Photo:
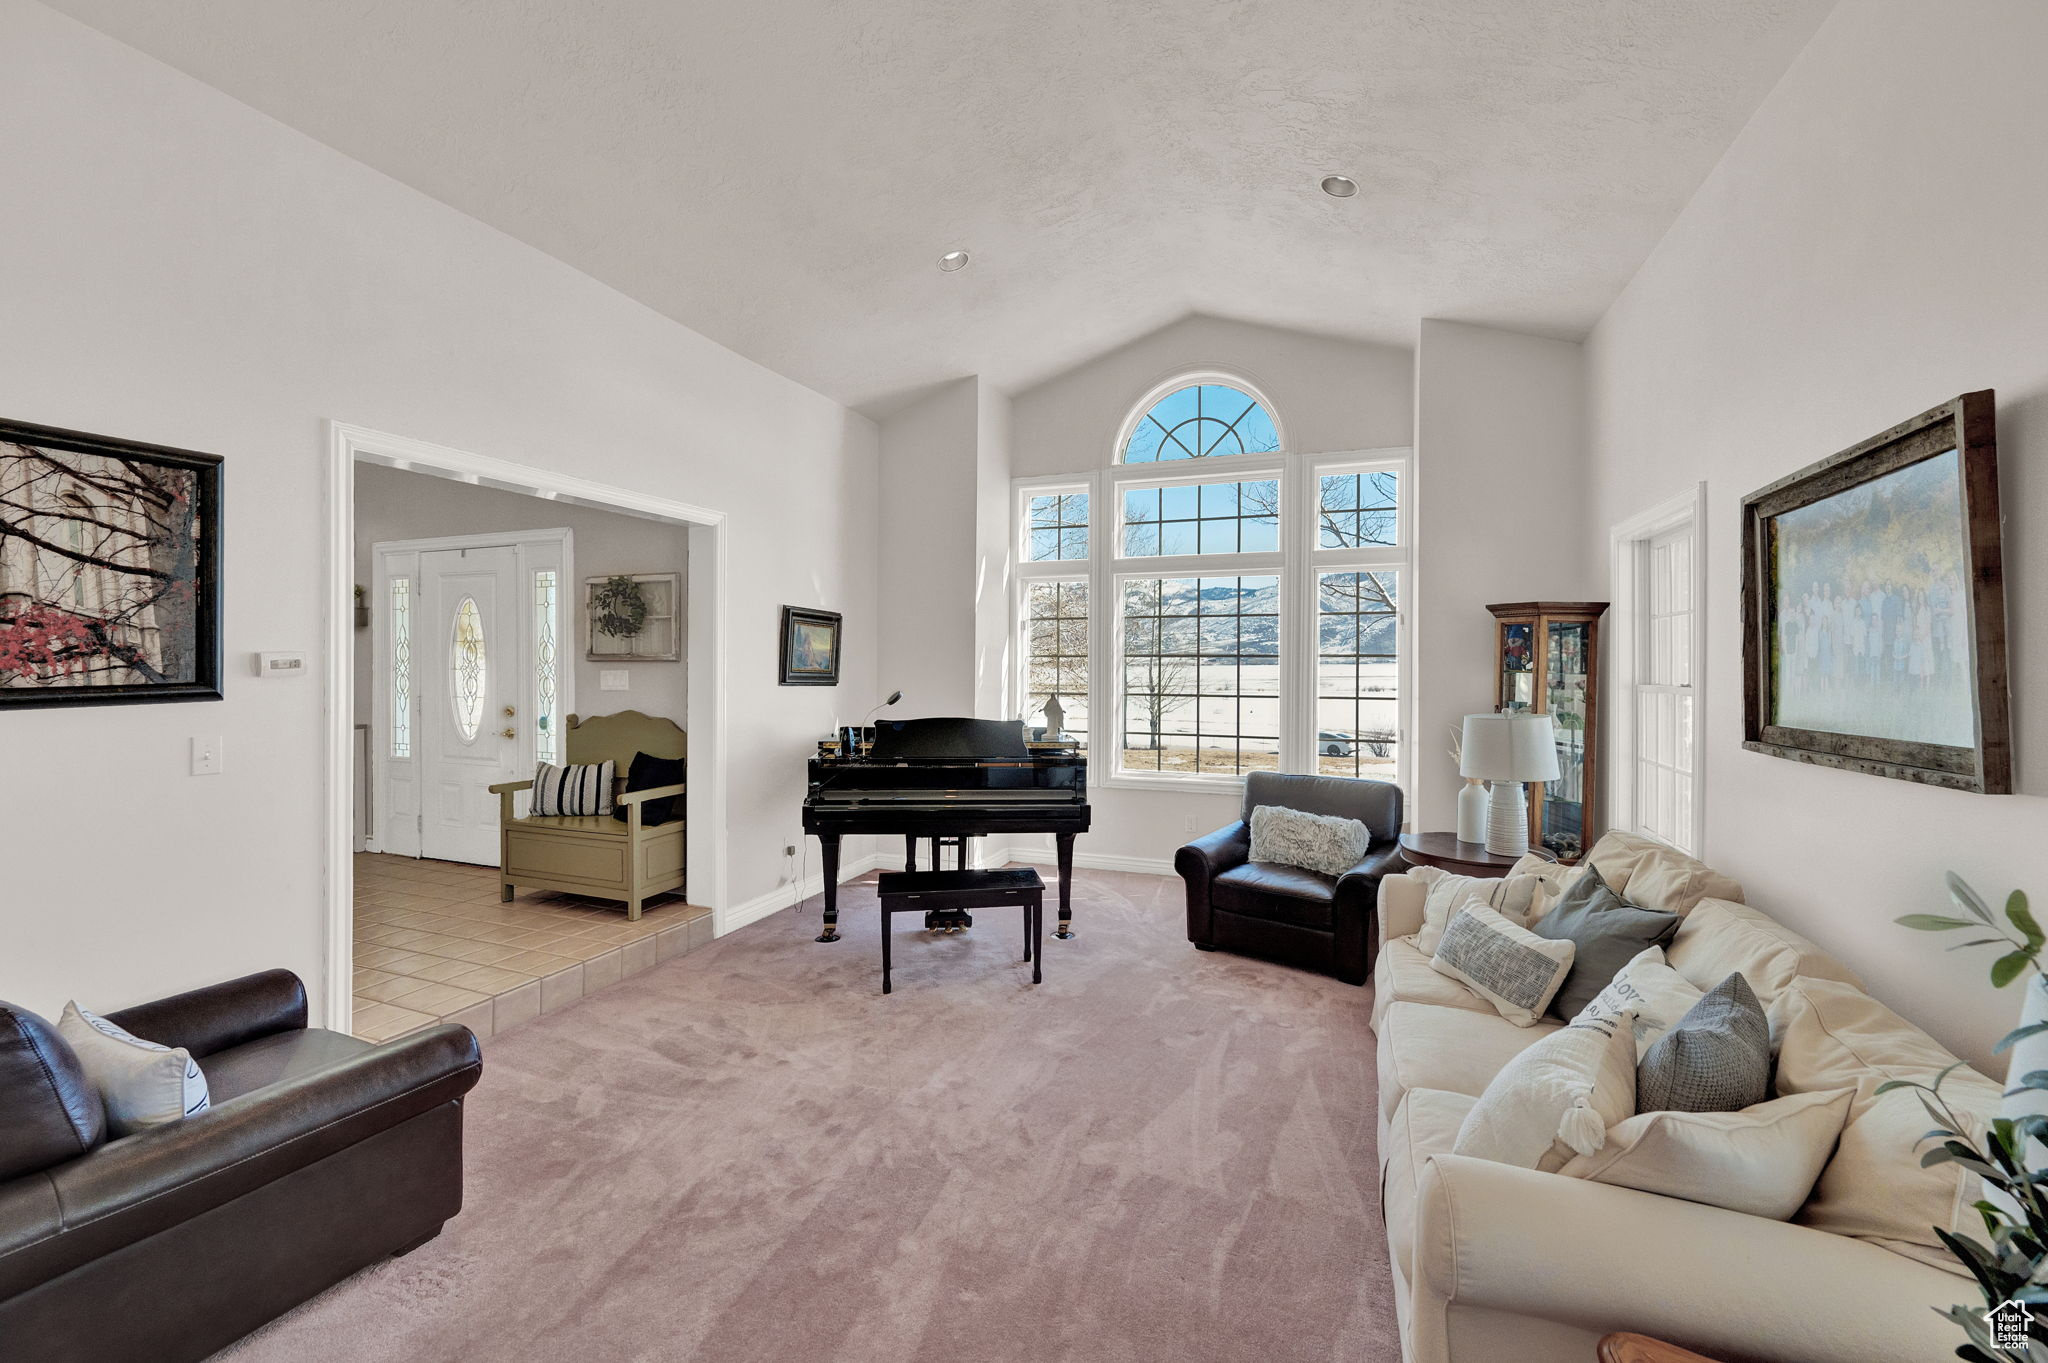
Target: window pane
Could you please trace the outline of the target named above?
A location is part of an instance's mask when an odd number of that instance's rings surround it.
[[[1318,580],[1315,770],[1321,774],[1392,781],[1398,778],[1398,573],[1391,571],[1320,573]]]
[[[408,577],[395,577],[390,582],[391,712],[391,757],[403,759],[411,756],[412,685],[410,669],[410,585]]]
[[[1123,553],[1125,557],[1279,551],[1279,499],[1277,479],[1127,489],[1125,490]]]
[[[481,614],[473,597],[465,596],[458,605],[452,623],[449,687],[458,729],[464,743],[475,741],[480,730],[487,673],[486,645]]]
[[[1088,735],[1088,585],[1084,582],[1034,582],[1025,587],[1024,604],[1026,723],[1036,737],[1054,738],[1063,733],[1086,747]],[[1057,732],[1051,723],[1055,715],[1059,721]]]
[[[1275,576],[1220,577],[1129,580],[1122,589],[1124,714],[1121,766],[1125,770],[1188,774],[1229,774],[1278,767],[1280,734],[1279,583]]]
[[[1279,450],[1278,433],[1269,413],[1253,397],[1229,385],[1204,384],[1184,386],[1160,400],[1139,420],[1120,455],[1121,463],[1135,464]]]
[[[536,703],[535,708],[536,754],[540,762],[559,764],[561,726],[557,688],[557,573],[550,568],[534,572],[535,678]]]
[[[1388,547],[1398,544],[1398,473],[1390,470],[1356,473],[1326,474],[1319,479],[1318,546],[1322,548]]]
[[[1034,494],[1029,500],[1027,522],[1029,530],[1027,550],[1028,562],[1083,560],[1088,557],[1088,494],[1084,492]]]

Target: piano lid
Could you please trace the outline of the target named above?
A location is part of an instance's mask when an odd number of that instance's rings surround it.
[[[949,760],[1030,759],[1022,721],[939,717],[878,721],[868,761],[879,763],[909,760]]]

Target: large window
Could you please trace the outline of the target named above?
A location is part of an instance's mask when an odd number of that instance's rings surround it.
[[[1698,560],[1699,494],[1696,490],[1638,518],[1615,531],[1616,639],[1616,691],[1621,709],[1615,729],[1618,778],[1613,803],[1617,825],[1658,839],[1694,856],[1702,853],[1701,782],[1697,738],[1699,659],[1703,599]]]
[[[1021,481],[1017,496],[1021,707],[1031,728],[1044,729],[1055,715],[1066,733],[1087,742],[1094,714],[1095,781],[1158,785],[1229,782],[1260,768],[1400,780],[1404,714],[1400,588],[1409,553],[1402,502],[1407,451],[1309,455],[1282,450],[1281,425],[1264,400],[1243,383],[1189,379],[1164,387],[1127,422],[1106,468],[1086,476]]]

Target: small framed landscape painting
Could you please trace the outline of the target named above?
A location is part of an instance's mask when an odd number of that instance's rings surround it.
[[[780,644],[780,685],[836,685],[839,678],[842,617],[840,613],[784,605],[782,609]]]
[[[1743,502],[1743,594],[1746,748],[1790,759],[1982,793],[2011,792],[2004,602],[1993,393],[1971,392],[1751,494]]]
[[[46,427],[0,420],[0,708],[221,699],[220,577],[221,457]]]

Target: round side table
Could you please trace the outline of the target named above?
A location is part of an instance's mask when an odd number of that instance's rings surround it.
[[[1401,833],[1399,843],[1403,858],[1412,866],[1434,866],[1459,875],[1486,878],[1505,877],[1520,857],[1492,854],[1483,844],[1459,841],[1451,832]]]

